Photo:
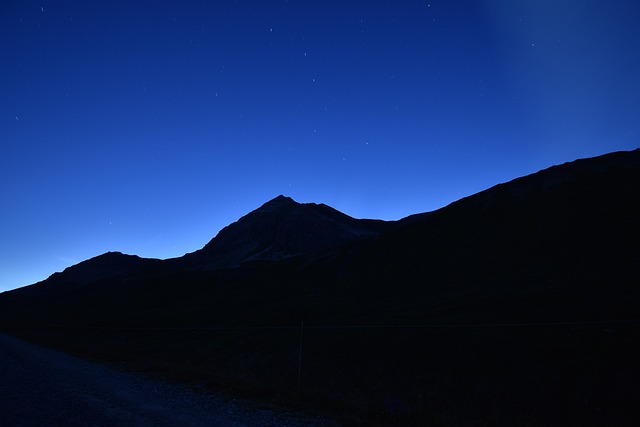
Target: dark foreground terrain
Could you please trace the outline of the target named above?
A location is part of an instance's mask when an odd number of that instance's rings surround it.
[[[336,417],[347,425],[416,425],[467,426],[634,426],[640,418],[639,397],[638,339],[640,328],[637,323],[600,323],[573,325],[459,326],[428,328],[307,329],[305,333],[300,385],[298,389],[298,338],[293,330],[258,329],[254,331],[107,331],[92,333],[75,331],[23,332],[29,339],[60,348],[80,355],[126,366],[130,369],[190,385],[200,390],[222,390],[230,395],[276,403],[299,411]],[[60,417],[74,416],[75,407],[65,400]],[[55,396],[64,382],[54,380],[45,394]],[[29,398],[40,399],[36,388],[22,389]],[[132,412],[141,399],[137,399],[122,404]],[[263,425],[257,416],[257,424],[245,420],[238,425]],[[246,413],[236,409],[236,420],[242,420]]]
[[[489,189],[438,210],[391,222],[353,219],[325,205],[300,204],[281,195],[224,229],[202,249],[174,260],[151,260],[110,252],[53,275],[46,281],[0,295],[0,327],[11,334],[82,356],[111,363],[201,388],[271,402],[311,413],[327,414],[353,425],[528,426],[640,426],[640,149],[566,163]]]
[[[248,402],[240,403],[209,394],[196,393],[183,387],[121,372],[58,352],[33,345],[5,335],[0,336],[0,426],[205,426],[209,427],[246,426],[327,426],[333,424],[326,420],[305,418],[272,410],[251,408]]]

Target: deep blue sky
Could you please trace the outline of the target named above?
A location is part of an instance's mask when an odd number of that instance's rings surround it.
[[[110,250],[158,258],[176,257],[200,248],[223,227],[281,193],[301,202],[326,203],[354,217],[393,219],[435,209],[496,184],[562,162],[640,146],[640,4],[636,1],[550,0],[290,1],[5,1],[0,6],[0,197],[0,291],[32,283],[83,260]]]

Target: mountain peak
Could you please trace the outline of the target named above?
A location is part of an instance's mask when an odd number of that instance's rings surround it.
[[[196,252],[195,257],[206,260],[204,264],[209,268],[232,267],[250,260],[277,260],[341,245],[363,238],[376,236],[380,232],[368,221],[355,219],[328,206],[311,203],[299,203],[284,195],[279,195],[223,229],[201,250]]]
[[[297,203],[291,197],[285,196],[281,194],[266,203],[292,203],[290,202]]]
[[[252,212],[258,212],[258,211],[262,212],[267,211],[275,211],[288,208],[288,207],[299,206],[300,204],[291,198],[281,194],[276,197],[263,204],[262,206],[254,211]]]

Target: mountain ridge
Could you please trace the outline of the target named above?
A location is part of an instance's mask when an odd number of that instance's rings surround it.
[[[531,174],[516,178],[462,198],[434,211],[413,214],[395,221],[388,221],[372,219],[355,219],[323,203],[298,203],[293,198],[280,194],[222,229],[202,248],[177,258],[162,260],[147,258],[110,251],[66,268],[63,272],[53,273],[50,277],[39,283],[66,282],[89,282],[132,271],[138,266],[155,261],[174,264],[198,270],[206,270],[235,267],[249,261],[274,261],[311,253],[358,241],[375,239],[388,232],[414,223],[426,221],[432,217],[459,209],[468,209],[468,205],[482,205],[484,210],[494,203],[502,203],[506,200],[517,202],[533,192],[544,192],[555,186],[570,185],[586,175],[597,176],[612,168],[625,169],[640,169],[640,148],[630,151],[614,152],[552,166]],[[122,261],[121,266],[107,264],[117,264],[118,256]]]

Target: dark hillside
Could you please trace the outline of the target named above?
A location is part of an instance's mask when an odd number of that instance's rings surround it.
[[[640,292],[637,266],[640,260],[640,150],[629,153],[615,153],[595,159],[587,159],[555,167],[495,187],[452,204],[381,238],[364,253],[356,276],[363,277],[370,271],[369,279],[376,283],[393,283],[398,292],[408,288],[404,304],[419,304],[418,300],[407,295],[451,294],[457,299],[460,292],[475,294],[469,300],[477,309],[456,309],[455,318],[465,322],[511,321],[515,322],[626,319],[637,316],[634,297]],[[370,265],[378,267],[371,272]]]

